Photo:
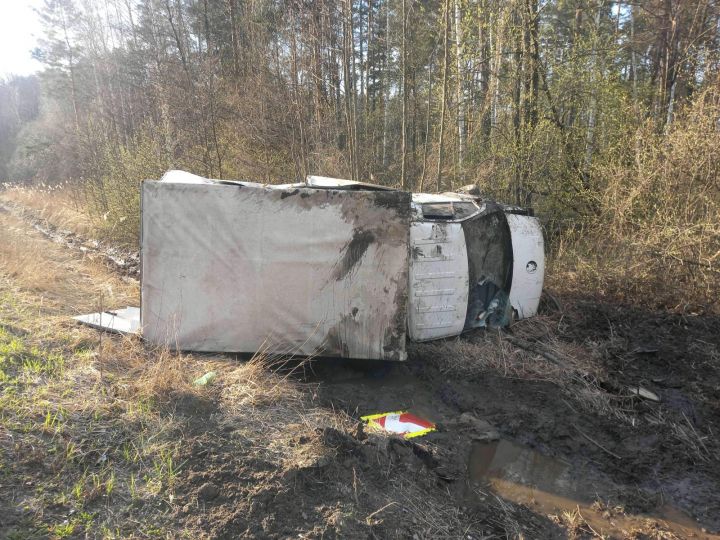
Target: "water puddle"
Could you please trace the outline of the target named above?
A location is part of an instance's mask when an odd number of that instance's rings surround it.
[[[603,507],[594,502],[606,500],[613,491],[613,485],[593,472],[540,454],[530,449],[501,439],[496,442],[475,444],[472,449],[468,466],[469,485],[475,496],[484,497],[491,496],[490,491],[506,500],[526,506],[534,512],[547,516],[580,515],[585,521],[588,530],[599,536],[603,535],[613,538],[625,538],[638,531],[668,531],[680,538],[697,538],[720,539],[720,536],[707,533],[696,522],[679,510],[667,505],[648,515],[627,515],[620,510]],[[657,536],[665,539],[673,536]]]

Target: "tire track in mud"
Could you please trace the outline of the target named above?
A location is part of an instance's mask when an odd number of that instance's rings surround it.
[[[140,274],[140,260],[139,251],[125,249],[94,239],[90,239],[66,229],[60,229],[45,219],[41,217],[34,211],[23,206],[6,201],[0,200],[0,212],[5,212],[25,222],[47,239],[83,255],[101,259],[107,266],[120,275],[138,281]]]

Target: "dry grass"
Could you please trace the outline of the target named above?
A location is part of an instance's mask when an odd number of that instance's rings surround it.
[[[68,524],[76,532],[107,536],[108,531],[126,531],[118,536],[153,530],[172,532],[178,525],[169,523],[162,506],[175,508],[178,490],[183,490],[186,446],[192,444],[199,404],[210,408],[211,416],[199,411],[205,429],[223,425],[235,425],[258,457],[276,465],[278,471],[312,464],[328,452],[314,431],[320,426],[349,427],[349,420],[330,411],[313,408],[298,385],[267,370],[262,356],[245,363],[224,359],[182,355],[165,349],[149,350],[136,337],[102,337],[97,332],[53,318],[54,328],[42,330],[36,318],[38,296],[18,290],[8,290],[4,281],[3,292],[13,294],[3,304],[0,314],[4,329],[0,335],[0,431],[7,435],[0,442],[3,470],[24,495],[25,511],[16,506],[18,491],[0,496],[10,506],[0,505],[0,511],[21,531],[45,531],[60,537]],[[192,385],[193,379],[210,369],[219,373],[215,382],[206,388]],[[307,445],[290,444],[298,433],[310,433]],[[126,506],[137,500],[145,501],[141,507]],[[52,480],[46,476],[47,467],[52,468]],[[129,507],[133,520],[125,521]],[[64,519],[70,509],[75,518]]]
[[[39,250],[44,249],[42,243],[28,235],[26,228],[16,221],[11,219],[6,215],[0,214],[0,258],[0,268],[8,276],[14,280],[21,282],[28,289],[36,291],[42,290],[49,283],[56,282],[58,277],[54,267],[48,267],[38,255]]]
[[[669,253],[664,253],[648,244],[666,245],[670,250],[670,243],[661,236],[667,232],[649,228],[623,237],[609,237],[601,224],[596,229],[575,233],[567,232],[550,257],[547,272],[547,286],[580,295],[589,294],[603,301],[690,314],[699,313],[715,314],[720,312],[720,303],[715,292],[720,286],[720,271],[715,267],[716,261],[706,267],[697,266],[695,258],[683,259]],[[705,245],[712,245],[720,236],[719,230],[715,238]]]
[[[500,330],[490,330],[476,334],[470,339],[463,337],[414,345],[421,355],[433,358],[441,371],[459,376],[472,376],[484,372],[496,372],[506,377],[530,380],[544,380],[565,384],[571,379],[586,379],[599,375],[594,353],[574,343],[562,342],[557,335],[557,326],[559,322],[557,317],[537,315],[538,316],[520,321],[513,326],[513,334],[508,334]],[[532,345],[532,351],[517,345]]]
[[[96,228],[85,208],[85,202],[81,190],[73,184],[67,183],[54,186],[42,186],[28,187],[9,185],[0,192],[0,201],[4,200],[32,210],[38,217],[47,221],[59,229],[68,230],[83,236],[92,236]]]
[[[68,315],[104,309],[137,305],[139,294],[137,283],[117,276],[103,265],[87,257],[80,259],[64,247],[49,242],[25,223],[9,214],[0,212],[0,272],[13,281],[17,285],[44,297],[43,303],[51,313],[58,313],[62,310]]]
[[[633,423],[632,417],[624,410],[629,398],[610,394],[600,387],[599,382],[604,376],[598,357],[600,353],[598,347],[593,350],[571,343],[561,341],[552,327],[558,320],[550,317],[538,317],[521,321],[514,326],[512,336],[496,329],[477,335],[471,340],[460,338],[416,345],[418,352],[422,357],[430,359],[444,372],[460,378],[473,378],[489,372],[513,379],[543,381],[555,384],[566,397],[567,405],[605,416],[614,417],[629,424]]]
[[[172,412],[175,397],[195,390],[190,386],[187,359],[165,351],[147,351],[139,340],[104,338],[93,330],[75,325],[68,317],[73,313],[137,303],[137,284],[124,281],[93,261],[76,258],[70,251],[48,241],[24,223],[6,214],[0,214],[0,299],[0,430],[8,435],[0,445],[0,467],[18,488],[0,496],[4,526],[18,534],[60,537],[93,530],[98,535],[113,537],[112,531],[123,524],[123,519],[111,512],[99,523],[95,523],[94,508],[137,500],[165,500],[172,497],[171,485],[178,471],[172,460],[180,442],[176,435],[182,424]]]

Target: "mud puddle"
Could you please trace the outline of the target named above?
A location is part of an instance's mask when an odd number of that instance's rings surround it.
[[[471,450],[468,465],[468,496],[484,501],[495,496],[527,507],[537,513],[579,523],[580,528],[593,535],[614,538],[625,538],[639,531],[657,530],[670,531],[679,538],[720,539],[720,536],[708,533],[697,523],[681,511],[668,504],[663,505],[654,512],[646,515],[628,515],[619,507],[608,504],[617,488],[605,478],[599,476],[591,470],[540,454],[529,448],[504,440],[485,443],[475,443]]]

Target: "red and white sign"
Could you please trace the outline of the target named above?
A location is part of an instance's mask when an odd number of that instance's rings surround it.
[[[367,415],[360,418],[370,426],[395,434],[400,435],[407,439],[424,435],[435,430],[435,424],[405,411],[400,411]]]

